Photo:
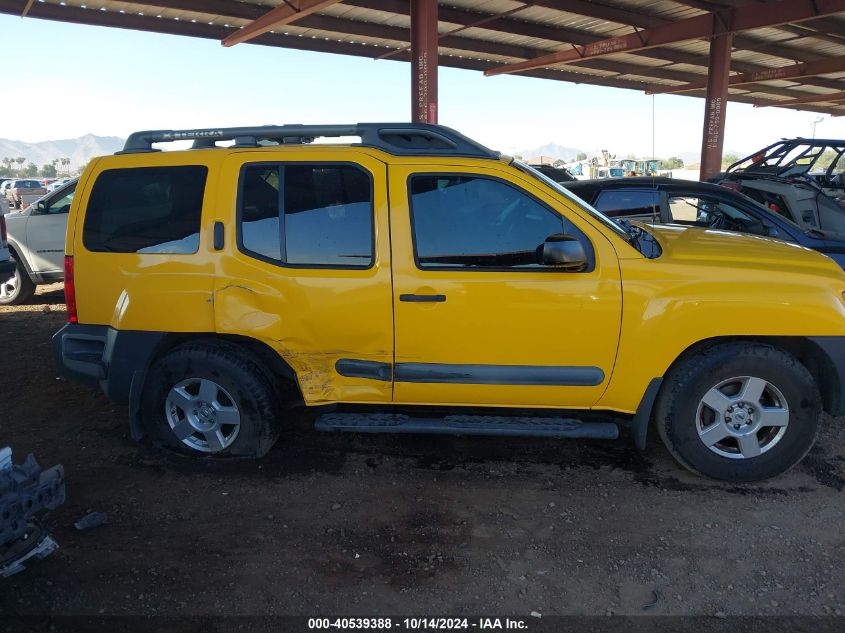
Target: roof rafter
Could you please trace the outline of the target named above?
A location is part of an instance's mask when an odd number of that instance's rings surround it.
[[[321,10],[331,5],[338,3],[342,0],[283,0],[282,4],[272,9],[222,40],[222,45],[227,47],[248,41],[277,27],[292,23],[310,14]]]
[[[751,73],[743,73],[729,77],[729,86],[734,87],[764,81],[796,79],[834,73],[845,72],[845,56],[827,58],[816,61],[768,69]],[[707,88],[706,78],[703,82],[694,82],[672,87],[653,87],[648,90],[647,94],[671,94]]]
[[[845,90],[837,93],[823,94],[815,94],[793,99],[786,101],[772,101],[760,102],[754,103],[755,107],[791,107],[803,104],[816,103],[835,103],[845,101]]]
[[[845,0],[777,0],[766,5],[766,10],[762,12],[760,6],[753,3],[664,24],[620,37],[605,39],[569,50],[560,51],[529,60],[503,66],[486,71],[485,76],[514,73],[594,57],[600,57],[626,52],[639,51],[675,43],[714,36],[723,33],[732,33],[813,19],[845,10]]]

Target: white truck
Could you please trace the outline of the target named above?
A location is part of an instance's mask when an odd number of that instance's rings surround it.
[[[2,273],[2,264],[0,264],[0,305],[19,304],[31,299],[37,285],[62,281],[64,277],[64,250],[68,213],[76,188],[76,180],[72,180],[62,187],[41,197],[22,211],[4,216],[7,232],[8,245],[14,265],[12,274]]]

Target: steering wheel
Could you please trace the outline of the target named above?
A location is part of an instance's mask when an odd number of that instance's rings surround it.
[[[725,223],[726,218],[724,214],[720,213],[713,213],[710,218],[708,224],[709,228],[720,229],[726,228]]]

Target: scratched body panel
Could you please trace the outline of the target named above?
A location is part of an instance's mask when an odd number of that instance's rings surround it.
[[[230,157],[223,166],[219,199],[228,202],[220,211],[220,220],[225,226],[225,257],[218,257],[214,291],[214,316],[216,331],[258,339],[277,351],[295,371],[306,404],[319,404],[337,402],[389,402],[392,397],[392,382],[341,376],[334,368],[339,359],[358,359],[393,364],[393,332],[388,211],[386,193],[386,167],[381,161],[356,153],[353,160],[369,172],[373,180],[375,252],[373,266],[369,270],[285,267],[255,258],[238,250],[235,223],[231,221],[232,211],[237,205],[237,184],[241,167],[247,163],[286,161],[339,163],[338,152],[299,147],[294,155],[284,148],[274,152],[240,152]]]

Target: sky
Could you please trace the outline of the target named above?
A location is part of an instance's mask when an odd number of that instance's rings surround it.
[[[136,130],[300,123],[350,123],[370,121],[407,121],[410,116],[410,69],[407,63],[298,51],[244,44],[224,49],[218,41],[70,24],[3,15],[0,21],[6,69],[25,68],[29,78],[20,82],[4,81],[0,113],[0,137],[29,142],[73,138],[86,134],[123,137]],[[441,67],[439,78],[439,121],[493,148],[512,154],[552,142],[590,152],[606,148],[613,154],[663,157],[700,150],[704,100],[674,95],[647,96],[640,92],[513,76],[484,77],[482,73]],[[728,103],[724,151],[746,154],[784,137],[812,135],[815,113]],[[845,138],[845,117],[825,117],[816,126],[816,136]],[[37,82],[35,73],[42,73],[46,80]],[[7,91],[17,83],[15,98]]]

